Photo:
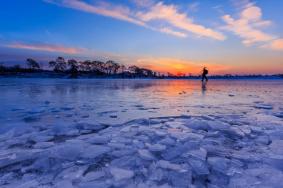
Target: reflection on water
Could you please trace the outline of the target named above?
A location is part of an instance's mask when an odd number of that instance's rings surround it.
[[[146,118],[163,116],[196,115],[212,115],[235,114],[245,114],[252,110],[255,103],[267,103],[279,108],[283,100],[282,96],[283,84],[281,80],[261,80],[239,81],[211,80],[206,84],[202,84],[200,80],[104,80],[94,79],[90,80],[86,79],[77,80],[51,79],[0,79],[0,87],[1,91],[0,102],[0,123],[5,124],[18,123],[25,119],[32,120],[27,123],[42,123],[50,124],[57,123],[92,122],[97,121],[112,124],[117,124],[137,118]]]
[[[203,81],[201,85],[202,85],[202,94],[205,95],[207,88],[207,82],[205,81]]]

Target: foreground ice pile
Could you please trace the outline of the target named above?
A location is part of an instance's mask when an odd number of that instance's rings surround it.
[[[108,126],[101,124],[78,123],[71,125],[63,125],[27,127],[20,126],[13,129],[0,136],[0,187],[56,187],[60,188],[83,187],[105,188],[110,187],[136,187],[140,188],[153,187],[194,187],[198,188],[205,187],[215,188],[220,187],[283,187],[283,128],[281,118],[269,115],[255,115],[249,118],[241,117],[217,118],[209,116],[184,116],[134,120],[119,126]]]

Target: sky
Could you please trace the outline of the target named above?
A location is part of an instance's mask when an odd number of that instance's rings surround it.
[[[246,0],[103,0],[10,0],[0,2],[0,63],[11,65],[15,63],[24,63],[26,58],[33,58],[42,63],[50,61],[60,55],[67,59],[74,58],[81,60],[101,60],[105,61],[111,59],[119,63],[127,65],[135,65],[161,72],[169,72],[173,74],[199,74],[203,66],[208,67],[210,74],[274,74],[283,73],[283,25],[282,14],[283,0],[260,0],[256,1]]]

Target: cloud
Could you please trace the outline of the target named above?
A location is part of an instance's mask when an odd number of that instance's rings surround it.
[[[268,49],[277,50],[281,48],[282,48],[282,40],[278,39],[275,38],[279,38],[273,35],[263,31],[263,29],[271,25],[272,23],[271,21],[262,19],[262,11],[260,7],[254,5],[254,4],[249,3],[241,10],[239,18],[237,19],[232,18],[231,15],[227,14],[222,17],[223,21],[227,24],[224,28],[224,29],[232,32],[237,35],[242,39],[242,43],[247,46],[248,46],[259,44],[263,44],[258,47],[270,48]]]
[[[149,11],[145,12],[139,12],[137,15],[140,19],[146,22],[157,20],[162,20],[167,22],[173,26],[179,29],[181,29],[195,34],[199,36],[212,38],[215,39],[220,40],[224,40],[225,36],[221,33],[213,30],[204,26],[194,23],[192,19],[188,18],[186,14],[179,12],[176,6],[174,5],[166,5],[161,2],[155,4]]]
[[[102,3],[90,4],[83,1],[75,0],[44,0],[45,2],[50,3],[56,4],[56,5],[74,9],[94,14],[96,14],[128,22],[156,31],[172,35],[178,37],[182,38],[187,37],[186,33],[175,29],[175,28],[179,29],[196,34],[198,36],[208,37],[219,40],[223,40],[226,38],[223,34],[195,23],[190,19],[185,14],[178,12],[177,7],[173,5],[166,5],[161,2],[157,3],[151,0],[132,0],[137,7],[142,7],[143,11],[127,8],[129,7],[104,2]],[[153,25],[152,20],[162,20],[170,24],[170,28],[168,27],[164,27],[164,24],[160,25]]]
[[[130,9],[124,6],[120,6],[114,5],[104,2],[96,5],[92,5],[82,1],[76,0],[45,0],[45,2],[51,3],[70,8],[86,12],[91,13],[102,15],[107,17],[111,17],[116,19],[129,22],[135,24],[143,26],[147,25],[145,23],[132,17]]]
[[[283,39],[276,39],[274,40],[269,43],[262,46],[260,47],[265,48],[277,51],[283,51]]]
[[[182,38],[186,38],[187,36],[187,34],[182,32],[172,30],[172,29],[165,27],[160,29],[159,30],[159,31],[165,33],[176,36]]]
[[[93,5],[87,3],[82,1],[74,0],[44,0],[45,2],[50,3],[52,3],[61,6],[78,10],[94,14],[96,14],[128,22],[156,31],[169,34],[174,36],[183,38],[186,35],[182,33],[168,28],[165,28],[167,29],[150,26],[148,24],[141,20],[137,18],[136,17],[134,12],[131,12],[129,8],[124,6],[115,5],[108,3],[104,2],[99,4]],[[143,5],[146,7],[150,5],[148,4],[153,3],[153,2],[149,0],[138,1],[134,0],[134,3],[138,5],[139,6]]]
[[[5,45],[6,47],[20,49],[32,50],[39,51],[54,52],[58,52],[68,54],[78,54],[83,52],[85,50],[76,48],[61,46],[57,45],[45,44],[29,44],[21,42],[16,42],[18,43],[14,43]]]

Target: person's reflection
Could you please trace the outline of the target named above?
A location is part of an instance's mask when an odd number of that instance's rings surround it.
[[[207,87],[206,86],[207,82],[202,82],[202,94],[205,95],[206,93]]]

